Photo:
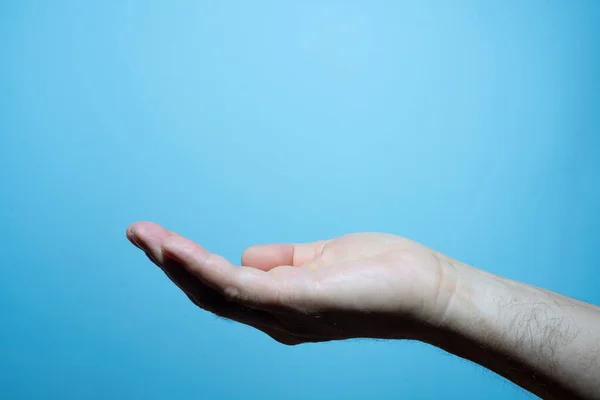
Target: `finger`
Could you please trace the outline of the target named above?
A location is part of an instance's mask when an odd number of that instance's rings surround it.
[[[219,316],[249,325],[261,330],[268,329],[274,330],[281,329],[279,322],[265,312],[246,308],[240,305],[226,300],[222,294],[209,287],[192,274],[178,261],[163,255],[161,244],[167,237],[180,236],[175,233],[167,230],[157,224],[148,222],[142,222],[131,225],[127,230],[127,237],[138,247],[144,251],[151,260],[161,268],[173,283],[181,289],[194,304],[203,309]]]
[[[267,271],[278,266],[286,265],[293,266],[301,266],[314,260],[321,252],[326,241],[319,241],[319,242],[300,244],[280,244],[258,245],[252,246],[245,250],[242,256],[242,265],[251,267],[265,271]]]
[[[175,234],[154,223],[148,222],[139,222],[129,226],[127,230],[127,237],[134,245],[144,251],[150,260],[158,266],[171,280],[177,286],[183,291],[194,304],[200,306],[199,294],[202,290],[195,287],[200,283],[197,278],[192,275],[181,266],[164,259],[162,252],[161,244],[166,238]]]
[[[163,269],[167,275],[179,288],[183,290],[191,301],[197,306],[218,316],[249,325],[261,330],[267,329],[274,330],[281,329],[280,323],[268,313],[246,307],[234,302],[228,301],[221,293],[205,284],[192,274],[182,265],[180,261],[172,259],[166,254],[163,258]]]
[[[254,268],[237,267],[222,257],[210,253],[204,248],[190,240],[179,236],[170,236],[162,243],[163,255],[178,261],[191,273],[207,285],[220,293],[227,299],[251,307],[266,307],[277,304],[278,300],[277,288],[271,275]]]
[[[127,237],[134,245],[146,253],[151,260],[158,264],[162,264],[162,252],[161,245],[167,237],[177,235],[174,233],[169,231],[157,224],[150,222],[138,222],[129,226],[127,230]]]

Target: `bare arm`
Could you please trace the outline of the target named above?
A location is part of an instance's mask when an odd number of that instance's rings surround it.
[[[502,278],[463,264],[419,244],[394,235],[373,233],[353,234],[313,243],[254,246],[245,250],[241,268],[185,238],[152,223],[139,223],[131,226],[127,233],[130,240],[147,254],[196,305],[215,314],[255,327],[279,342],[288,345],[354,338],[411,339],[426,342],[486,367],[545,399],[600,399],[600,308],[521,283]]]
[[[499,277],[455,262],[455,266],[459,271],[456,291],[448,304],[440,334],[433,334],[427,341],[452,353],[471,360],[505,377],[520,386],[545,399],[600,399],[600,308],[586,303],[538,288]]]

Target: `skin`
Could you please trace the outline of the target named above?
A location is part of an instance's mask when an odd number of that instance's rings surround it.
[[[494,275],[467,265],[405,238],[382,233],[360,233],[312,243],[260,245],[246,249],[239,267],[193,242],[154,223],[139,222],[126,229],[129,240],[146,254],[198,306],[217,315],[255,327],[279,342],[288,345],[355,338],[409,339],[425,342],[484,366],[529,391],[545,399],[600,399],[600,307]]]

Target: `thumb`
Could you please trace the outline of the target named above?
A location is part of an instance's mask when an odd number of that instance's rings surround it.
[[[242,255],[242,265],[251,267],[266,271],[279,266],[300,266],[310,262],[319,257],[327,241],[318,241],[318,242],[295,244],[279,244],[257,245],[247,248]]]

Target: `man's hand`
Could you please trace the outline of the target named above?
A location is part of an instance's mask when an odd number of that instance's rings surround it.
[[[288,345],[359,337],[420,340],[477,363],[501,375],[535,394],[548,399],[600,399],[600,308],[555,293],[497,276],[456,261],[407,239],[385,234],[353,234],[309,244],[280,244],[251,247],[244,252],[241,267],[237,267],[218,255],[212,254],[197,244],[153,223],[138,223],[128,227],[127,236],[183,290],[196,305],[215,314],[255,327],[280,342]]]
[[[304,244],[277,244],[251,247],[244,252],[241,267],[237,267],[218,255],[212,254],[197,244],[153,223],[137,223],[128,228],[127,237],[148,255],[199,306],[222,316],[256,327],[282,343],[291,344],[361,337],[382,338],[418,338],[425,328],[441,324],[450,298],[456,286],[455,268],[449,258],[416,243],[393,235],[372,233],[346,235],[336,239]]]

